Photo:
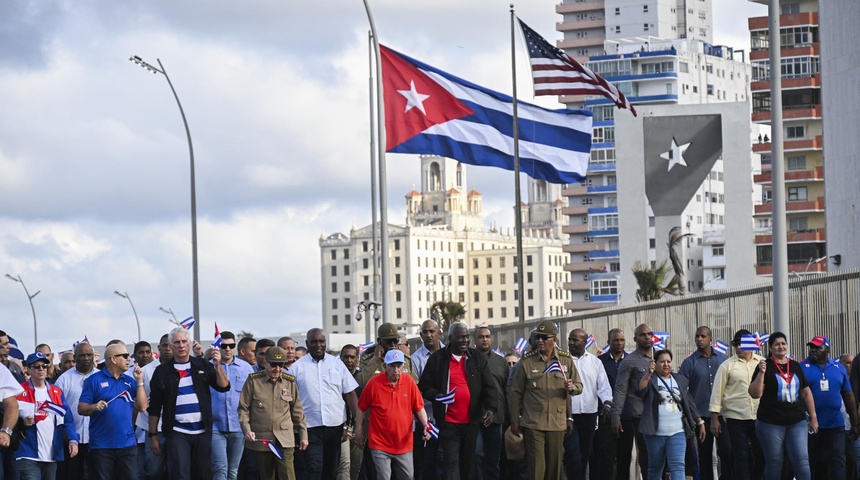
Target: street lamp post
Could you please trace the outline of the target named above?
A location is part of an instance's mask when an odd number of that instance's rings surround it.
[[[25,284],[20,275],[13,276],[9,274],[4,275],[9,279],[21,284],[28,298],[29,304],[30,304],[33,317],[34,331],[34,348],[39,345],[38,339],[37,326],[37,322],[36,313],[34,307],[33,300],[41,291],[37,291],[31,295],[28,290]]]
[[[136,310],[129,295],[125,292],[114,291],[115,294],[121,297],[127,299],[133,311],[135,318],[137,326],[138,336],[138,341],[142,340],[141,339],[141,332],[139,320]]]
[[[197,232],[196,207],[196,189],[194,155],[192,141],[186,117],[178,96],[167,73],[159,58],[157,61],[160,68],[157,68],[144,61],[138,56],[131,56],[129,60],[154,74],[161,73],[167,81],[173,94],[179,109],[183,122],[186,134],[189,152],[190,168],[191,219],[192,247],[193,300],[193,315],[196,321],[193,328],[193,334],[195,338],[200,338],[200,323],[199,300],[198,277]]]
[[[168,319],[170,321],[176,325],[181,326],[180,322],[177,320],[176,316],[172,310],[172,308],[164,309],[166,308],[160,307],[159,306],[159,310],[172,316],[172,320]]]
[[[380,319],[380,309],[383,305],[378,302],[366,300],[361,300],[356,306],[357,313],[355,315],[355,319],[360,322],[362,318],[362,312],[366,312],[370,310],[373,310],[372,320],[374,323]],[[372,340],[371,336],[370,329],[366,329],[366,342],[370,342]],[[371,325],[371,317],[366,319],[368,325]]]

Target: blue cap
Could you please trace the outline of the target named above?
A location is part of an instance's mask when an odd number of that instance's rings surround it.
[[[27,356],[26,363],[27,368],[38,361],[44,361],[50,364],[50,360],[41,352],[35,352]]]
[[[384,363],[387,365],[395,363],[404,363],[404,356],[403,352],[397,349],[392,349],[387,352],[384,359]]]

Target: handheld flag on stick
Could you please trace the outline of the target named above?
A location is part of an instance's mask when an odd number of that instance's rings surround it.
[[[563,371],[558,361],[554,361],[547,365],[547,366],[543,372],[544,374],[554,372],[558,372],[563,373]]]
[[[520,355],[524,354],[525,349],[528,344],[527,340],[522,337],[518,339],[513,348]]]
[[[360,344],[358,348],[358,352],[360,356],[365,350],[366,350],[374,346],[375,342],[367,342],[369,343]]]
[[[191,330],[196,322],[196,321],[193,316],[187,318],[180,322],[180,326],[185,329],[187,330]]]
[[[608,344],[601,348],[601,352],[605,354],[605,353],[609,352],[610,348],[610,345]]]
[[[727,354],[729,346],[725,343],[721,341],[718,340],[711,345],[713,349],[714,350],[718,352],[723,354]]]
[[[217,323],[215,323],[215,331],[214,340],[212,344],[213,349],[214,348],[220,348],[222,339],[221,334],[218,328]]]
[[[451,405],[455,402],[454,396],[455,398],[456,387],[449,392],[445,394],[436,395],[435,399],[439,402],[446,405]]]
[[[500,349],[496,348],[497,349],[493,349],[492,352],[502,357],[504,357],[504,355]]]
[[[9,349],[8,353],[10,357],[18,359],[23,361],[25,357],[19,348],[16,340],[12,337],[7,335],[9,343]]]
[[[124,391],[107,402],[108,404],[115,400],[120,398],[126,402],[131,403],[135,402],[128,390],[124,390]]]
[[[764,344],[768,342],[769,338],[770,335],[765,333],[761,333],[757,330],[754,335],[756,339],[756,341],[759,345],[759,347],[763,346]]]
[[[284,459],[283,455],[281,451],[272,441],[266,440],[256,440],[266,446],[275,456],[282,460]]]
[[[757,351],[761,349],[761,343],[754,334],[742,334],[740,341],[740,350],[749,351]]]
[[[439,438],[439,428],[432,422],[428,422],[428,424],[426,428],[429,432],[432,437],[438,440]]]
[[[560,49],[554,46],[519,19],[528,48],[533,76],[535,95],[601,95],[612,101],[618,108],[627,109],[636,117],[637,112],[624,95],[612,84],[575,60]]]
[[[90,343],[90,342],[85,334],[85,336],[83,340],[77,341],[73,343],[72,347],[73,351],[79,344],[84,343]]]
[[[473,84],[448,73],[381,46],[381,62],[385,113],[386,151],[394,153],[431,154],[452,158],[467,164],[514,170],[513,99],[509,96]],[[517,119],[521,171],[534,178],[554,183],[574,183],[583,181],[590,157],[592,137],[592,118],[590,112],[582,110],[551,110],[521,102],[517,102]]]
[[[585,348],[586,350],[595,344],[596,341],[594,335],[592,334],[590,334],[587,339],[586,341]]]
[[[41,410],[45,410],[59,417],[64,417],[66,413],[66,409],[61,405],[53,403],[49,400],[43,404],[40,408]]]
[[[652,349],[656,350],[666,349],[666,343],[670,336],[669,332],[652,332]]]

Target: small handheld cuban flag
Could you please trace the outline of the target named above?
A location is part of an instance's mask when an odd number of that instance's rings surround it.
[[[358,350],[359,355],[360,355],[366,350],[374,346],[374,342],[367,342],[369,343],[360,344]]]
[[[655,350],[664,349],[666,348],[666,343],[670,336],[669,332],[652,332],[652,346]]]
[[[46,401],[40,409],[45,410],[59,417],[64,417],[66,413],[66,409],[62,405],[56,404],[50,401]]]
[[[134,401],[132,397],[130,391],[126,390],[124,391],[107,402],[108,404],[117,399],[121,399],[129,403],[133,403]]]
[[[743,334],[740,340],[740,344],[739,349],[745,351],[757,351],[761,349],[761,343],[757,339],[754,334]]]
[[[725,343],[719,340],[718,340],[711,345],[713,349],[714,350],[718,352],[723,354],[727,354],[729,346]]]
[[[585,348],[586,350],[595,344],[596,341],[594,335],[592,334],[590,334],[587,339],[586,341]]]
[[[196,321],[193,316],[191,316],[187,318],[180,322],[180,326],[185,329],[189,330],[195,325]]]
[[[608,353],[610,349],[610,345],[608,344],[606,345],[600,349],[603,354]]]
[[[436,395],[435,399],[439,402],[446,405],[451,405],[455,402],[454,396],[455,398],[456,387],[449,392],[445,394]]]
[[[85,334],[85,336],[84,339],[74,342],[72,346],[72,349],[75,349],[79,344],[84,343],[90,343],[90,342]]]
[[[439,428],[432,422],[428,422],[426,429],[434,439],[439,439]]]
[[[504,357],[504,355],[500,349],[496,348],[497,349],[493,349],[492,352],[502,357]]]
[[[264,445],[277,457],[282,460],[284,459],[283,455],[281,451],[272,441],[266,440],[257,440]]]
[[[760,349],[764,344],[768,342],[769,338],[770,335],[765,333],[761,333],[757,330],[754,335],[758,344]]]
[[[8,353],[10,357],[18,359],[24,361],[25,357],[19,348],[16,340],[12,336],[7,336],[9,343],[9,351]]]
[[[547,366],[543,372],[544,374],[554,372],[564,373],[558,361],[554,361],[547,365]]]
[[[522,355],[525,350],[525,349],[528,344],[527,340],[521,337],[515,342],[514,349],[519,355]]]
[[[217,323],[215,323],[215,331],[214,340],[212,344],[213,349],[214,348],[220,348],[222,340],[221,335],[221,334],[218,328]]]

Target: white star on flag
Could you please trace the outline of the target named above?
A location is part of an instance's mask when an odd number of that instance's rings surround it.
[[[676,165],[681,165],[686,167],[687,165],[683,157],[684,154],[691,143],[687,143],[679,146],[674,136],[672,140],[672,145],[670,150],[661,154],[660,157],[669,161],[667,172],[670,171]]]
[[[410,90],[399,90],[397,91],[407,99],[407,103],[404,112],[405,113],[414,107],[418,107],[425,116],[427,114],[423,105],[423,101],[430,97],[427,95],[421,94],[417,92],[413,81],[411,81],[411,86]]]

